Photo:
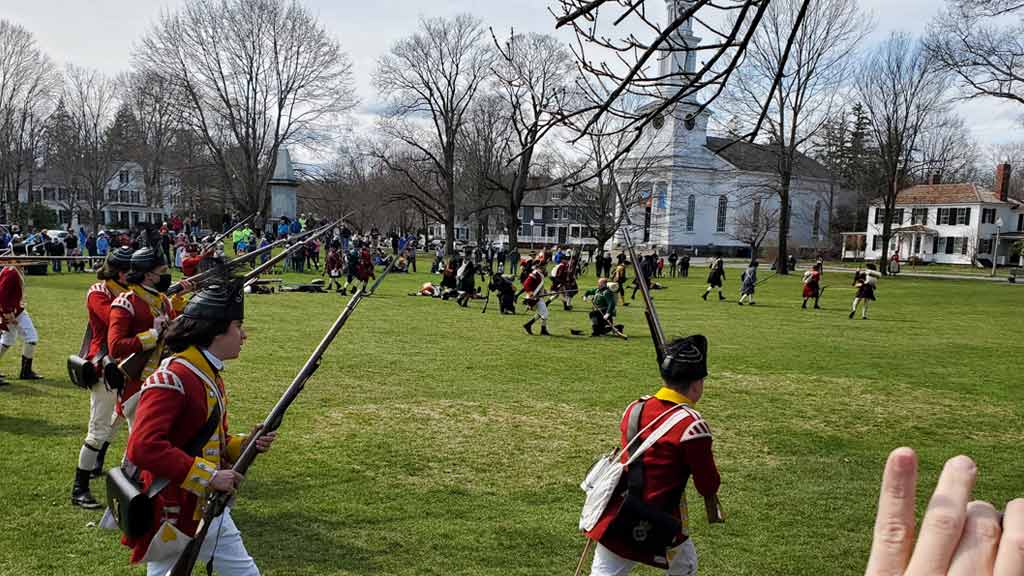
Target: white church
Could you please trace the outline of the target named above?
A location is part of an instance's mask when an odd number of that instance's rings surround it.
[[[676,106],[672,112],[648,125],[642,138],[616,168],[619,183],[638,182],[639,195],[646,200],[631,210],[632,233],[634,243],[663,252],[696,250],[698,254],[749,256],[749,249],[745,240],[752,222],[760,221],[761,210],[778,210],[778,197],[768,189],[778,178],[775,172],[777,157],[770,147],[708,135],[708,123],[713,113],[706,109],[686,122],[699,108],[698,100],[690,98]],[[800,157],[796,163],[790,194],[792,213],[789,238],[789,253],[811,252],[829,245],[827,200],[831,177],[825,167],[808,157]],[[660,60],[660,77],[673,73],[693,74],[696,69],[696,51],[675,51],[664,54]],[[701,39],[693,35],[692,20],[677,31],[676,45],[697,46]],[[685,0],[666,0],[670,20],[692,3]],[[762,246],[762,253],[777,243],[777,228],[769,232]],[[621,246],[621,236],[614,241]]]

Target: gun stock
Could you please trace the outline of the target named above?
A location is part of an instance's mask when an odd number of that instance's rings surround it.
[[[360,302],[366,297],[367,293],[362,286],[352,297],[264,421],[247,443],[232,470],[244,475],[257,456],[256,439],[279,428],[288,409],[304,388],[306,382],[316,371],[324,354]],[[207,497],[205,510],[195,535],[166,576],[190,576],[212,521],[222,513],[231,499],[231,493],[211,492]],[[391,271],[398,260],[395,256],[371,288],[370,292],[374,291]]]

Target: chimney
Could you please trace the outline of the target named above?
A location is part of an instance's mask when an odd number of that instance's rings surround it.
[[[1002,163],[996,166],[995,189],[994,191],[1001,201],[1007,201],[1011,172],[1011,165],[1008,163]]]
[[[931,175],[930,179],[929,184],[934,185],[942,184],[941,183],[941,172],[936,172]]]

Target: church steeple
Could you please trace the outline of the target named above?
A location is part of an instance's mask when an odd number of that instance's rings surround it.
[[[696,71],[696,51],[687,48],[696,48],[699,44],[701,39],[693,34],[693,18],[688,18],[673,34],[669,39],[668,46],[664,53],[660,63],[660,73],[662,77],[673,76],[670,83],[676,85],[684,85],[686,77],[692,76]],[[666,0],[667,25],[674,21],[678,16],[693,7],[693,0]],[[686,98],[690,102],[695,102],[695,96]]]

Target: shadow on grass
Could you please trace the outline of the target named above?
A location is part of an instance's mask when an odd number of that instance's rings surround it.
[[[278,512],[266,517],[249,513],[241,509],[231,513],[237,517],[247,547],[251,550],[258,565],[267,573],[281,573],[289,570],[315,568],[317,573],[334,573],[373,574],[380,573],[383,567],[378,560],[386,550],[356,545],[343,539],[344,534],[353,530],[353,526],[347,522],[333,518],[308,514],[302,511]],[[360,531],[374,531],[374,526],[362,519]],[[388,529],[380,528],[381,533],[390,533]]]
[[[17,435],[40,437],[50,437],[60,435],[66,435],[78,432],[78,427],[67,425],[57,424],[44,420],[32,418],[25,418],[12,416],[8,416],[0,414],[0,431]]]

